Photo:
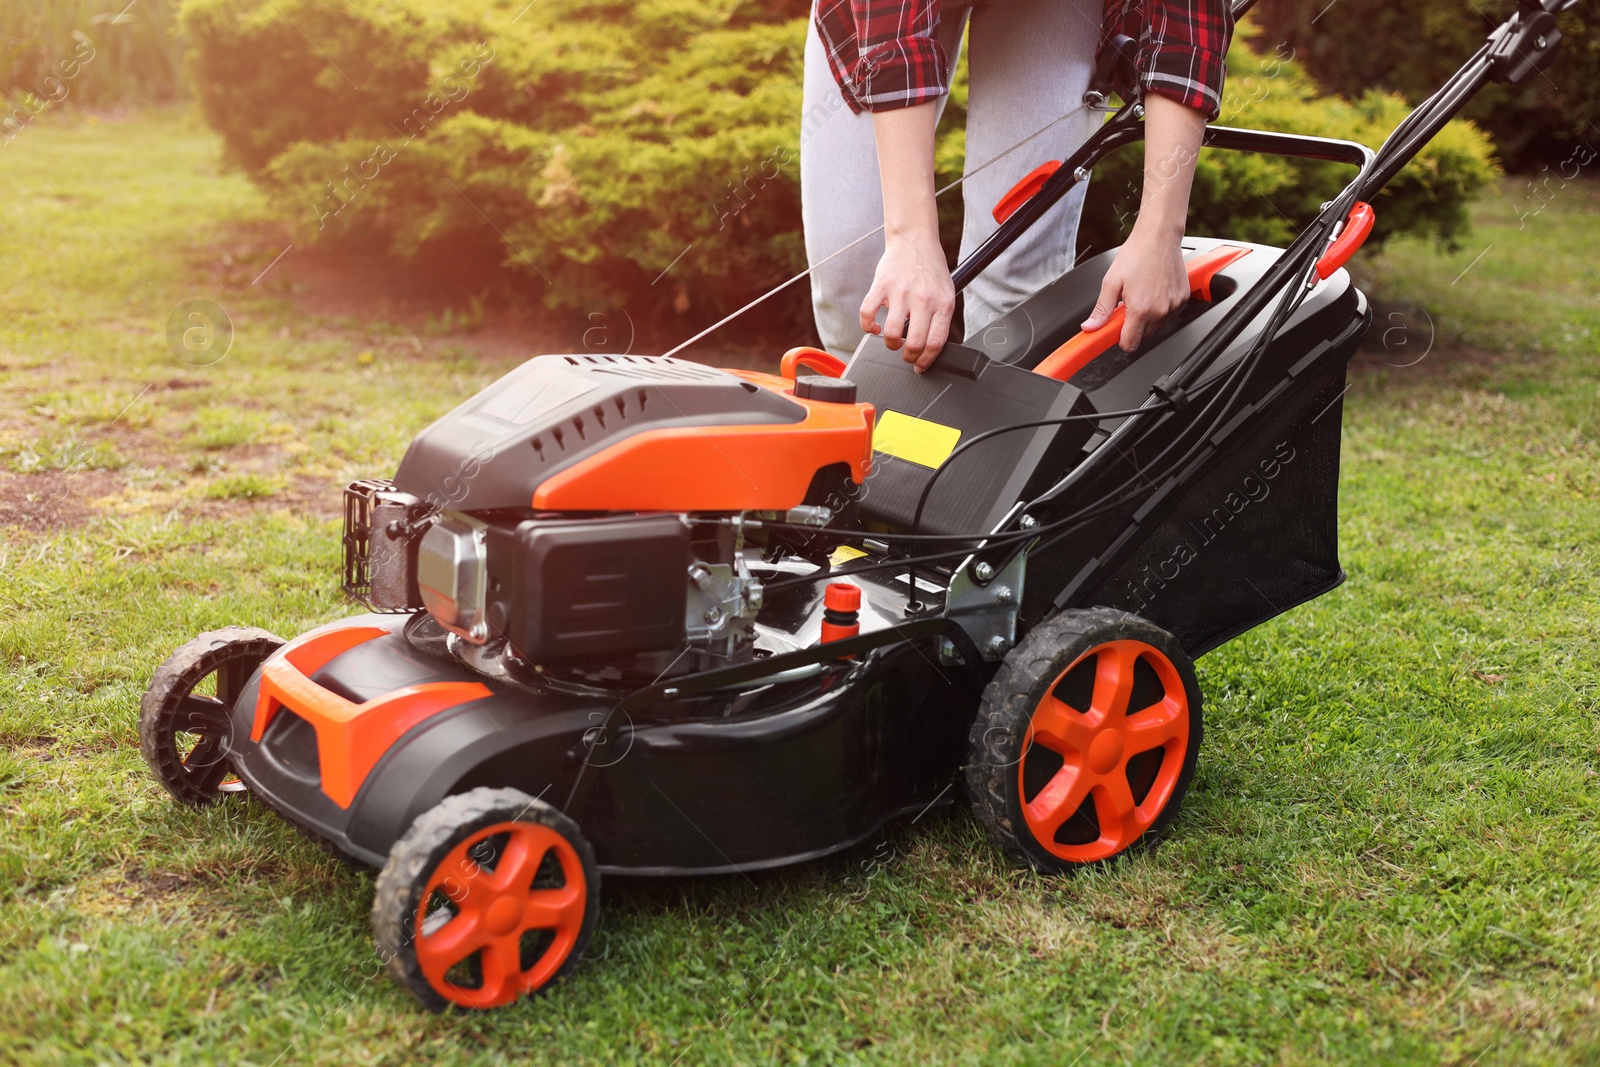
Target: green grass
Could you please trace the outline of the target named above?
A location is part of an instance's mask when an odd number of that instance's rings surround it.
[[[373,878],[341,867],[256,804],[180,811],[149,778],[135,748],[137,701],[154,665],[194,632],[240,622],[291,634],[347,611],[337,594],[336,490],[348,477],[389,470],[412,432],[518,358],[480,351],[473,336],[311,313],[289,274],[250,283],[284,247],[245,180],[218,172],[214,139],[183,116],[160,112],[118,124],[43,123],[0,152],[0,447],[7,495],[68,489],[87,500],[77,519],[6,528],[0,554],[0,1063],[553,1062],[1390,1063],[1594,1063],[1600,1056],[1600,687],[1599,466],[1597,462],[1600,184],[1572,184],[1526,224],[1503,196],[1479,205],[1475,235],[1454,256],[1402,241],[1362,268],[1383,298],[1389,362],[1359,371],[1348,399],[1340,540],[1349,583],[1203,659],[1208,725],[1195,786],[1169,840],[1152,853],[1094,874],[1054,882],[1007,868],[963,812],[933,813],[836,859],[771,874],[664,883],[608,881],[595,944],[570,982],[539,999],[488,1016],[425,1016],[380,973],[367,926]],[[231,351],[215,366],[191,367],[166,348],[167,315],[189,298],[221,303],[237,328]],[[83,450],[127,461],[109,470],[72,459]]]

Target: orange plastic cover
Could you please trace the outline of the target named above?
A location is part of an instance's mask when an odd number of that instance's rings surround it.
[[[380,626],[339,625],[314,631],[289,644],[264,664],[250,739],[258,743],[280,707],[287,707],[311,724],[317,736],[322,791],[342,808],[349,808],[371,768],[405,732],[432,715],[468,701],[492,695],[484,684],[472,682],[444,682],[406,686],[359,705],[314,683],[309,676],[351,648],[391,633]]]
[[[533,492],[532,507],[543,510],[640,510],[699,511],[784,510],[802,503],[817,470],[837,464],[846,464],[855,483],[862,482],[870,470],[874,411],[871,404],[840,404],[792,397],[793,383],[785,378],[753,371],[729,371],[761,387],[784,393],[807,409],[802,421],[789,424],[672,427],[639,432],[549,477]]]

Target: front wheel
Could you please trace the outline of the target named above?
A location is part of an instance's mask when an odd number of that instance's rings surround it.
[[[1101,608],[1066,611],[1037,627],[1008,656],[986,691],[969,739],[967,778],[975,812],[993,841],[1014,860],[1051,874],[1100,863],[1153,843],[1176,816],[1194,773],[1202,734],[1201,695],[1192,662],[1173,636],[1146,620],[1126,612]]]
[[[227,794],[244,792],[245,786],[232,771],[228,755],[231,710],[254,671],[285,642],[269,632],[251,627],[232,626],[200,635],[179,648],[157,668],[142,699],[138,728],[141,754],[160,783],[179,801],[194,806],[211,805]]]
[[[588,944],[598,913],[599,876],[593,852],[574,821],[550,805],[514,789],[480,788],[447,798],[420,816],[395,844],[377,882],[372,915],[376,942],[392,976],[429,1010],[497,1008],[540,990],[568,974]]]

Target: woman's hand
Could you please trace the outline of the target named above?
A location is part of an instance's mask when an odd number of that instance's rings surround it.
[[[872,284],[860,308],[860,326],[865,333],[881,335],[890,350],[899,350],[920,374],[931,365],[948,338],[955,302],[954,288],[939,239],[934,187],[934,136],[937,111],[933,101],[872,114],[883,196],[885,247]],[[875,318],[884,307],[888,311],[882,327]]]
[[[1144,96],[1146,145],[1141,209],[1131,233],[1105,277],[1095,309],[1081,327],[1086,332],[1103,327],[1120,301],[1125,307],[1125,322],[1120,338],[1120,348],[1130,352],[1159,327],[1162,321],[1183,306],[1191,295],[1181,249],[1194,170],[1205,129],[1203,114],[1165,96],[1151,93]]]
[[[948,338],[955,304],[955,290],[936,233],[916,238],[906,235],[886,235],[886,251],[879,262],[872,285],[860,308],[860,325],[866,333],[881,334],[889,350],[901,350],[903,359],[921,373],[931,365]],[[875,318],[881,308],[888,308],[884,324],[880,327]]]
[[[1125,308],[1125,319],[1119,342],[1123,350],[1132,352],[1171,315],[1182,308],[1191,294],[1181,247],[1182,230],[1160,232],[1156,226],[1143,227],[1137,221],[1127,241],[1118,252],[1105,277],[1093,312],[1080,326],[1086,332],[1102,328],[1120,302]]]

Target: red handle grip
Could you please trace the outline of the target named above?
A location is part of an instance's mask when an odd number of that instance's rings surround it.
[[[800,367],[804,366],[827,377],[836,378],[842,377],[846,368],[846,363],[826,351],[812,347],[804,346],[792,349],[785,353],[780,362],[780,372],[783,377],[792,381],[796,379]]]
[[[1125,308],[1119,304],[1104,325],[1091,332],[1080,332],[1065,342],[1034,368],[1034,372],[1065,382],[1085,366],[1118,343],[1125,321]],[[1220,245],[1185,262],[1192,297],[1211,301],[1211,281],[1219,271],[1248,253],[1250,249],[1231,245]]]
[[[1375,212],[1367,202],[1355,202],[1340,233],[1317,263],[1316,272],[1319,278],[1325,280],[1344,265],[1362,245],[1372,230],[1375,220]]]
[[[1003,223],[1027,201],[1037,194],[1045,183],[1062,165],[1062,161],[1049,161],[1034,169],[1007,192],[995,206],[992,213],[996,223]]]

